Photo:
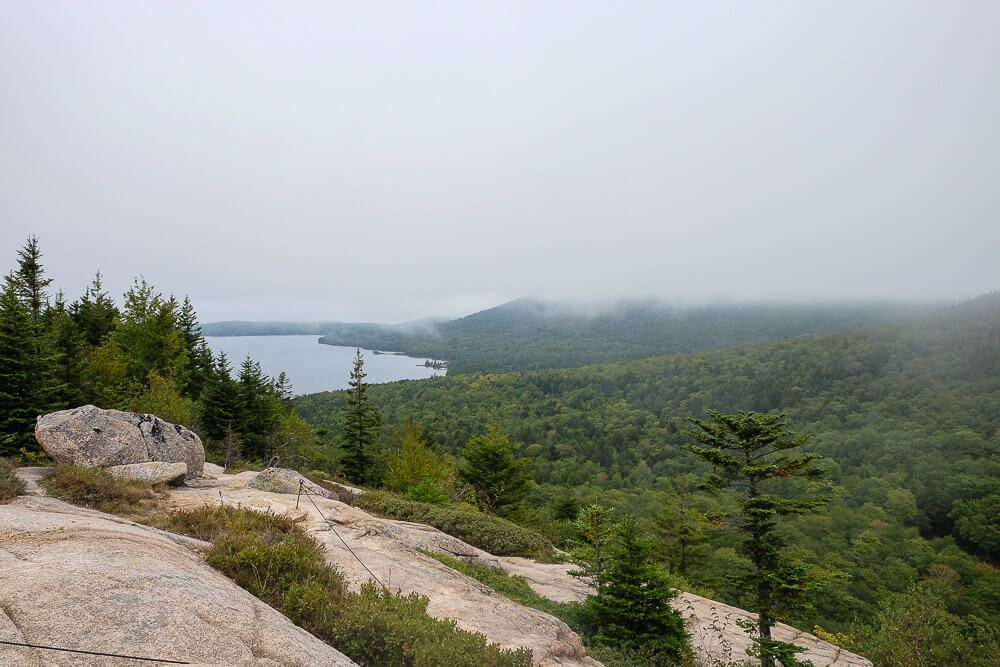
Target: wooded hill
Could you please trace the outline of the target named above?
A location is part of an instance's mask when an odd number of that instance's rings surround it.
[[[321,343],[405,352],[411,356],[449,360],[449,374],[576,367],[588,364],[641,358],[671,353],[712,350],[809,334],[814,334],[902,320],[926,314],[931,306],[894,303],[811,306],[793,305],[727,305],[679,308],[655,301],[631,301],[592,309],[530,299],[520,299],[452,321],[399,325],[331,325]]]
[[[793,427],[814,437],[807,447],[828,458],[837,498],[828,513],[795,521],[793,541],[809,559],[840,573],[814,611],[796,620],[835,628],[873,615],[879,596],[930,576],[947,581],[950,609],[974,622],[1000,622],[1000,576],[992,565],[1000,558],[1000,379],[1000,294],[996,293],[928,315],[914,322],[797,338],[712,352],[686,353],[576,368],[493,374],[474,373],[372,386],[371,393],[389,428],[411,419],[420,422],[429,440],[444,451],[455,453],[492,418],[517,442],[533,464],[537,505],[553,504],[568,487],[582,501],[600,500],[653,520],[661,510],[661,493],[686,474],[704,470],[684,448],[689,417],[701,417],[708,408],[729,412],[748,410],[788,412]],[[739,602],[739,592],[728,588],[722,573],[733,567],[733,543],[712,537],[688,576],[728,601]],[[331,392],[296,398],[297,411],[315,424],[332,428],[341,420],[342,395]],[[526,350],[521,360],[544,354],[542,347]],[[711,511],[714,500],[700,497],[696,502]]]

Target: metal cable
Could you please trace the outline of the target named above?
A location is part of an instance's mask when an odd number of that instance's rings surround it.
[[[107,657],[113,657],[132,660],[141,661],[188,665],[192,663],[177,660],[136,656],[95,651],[68,648],[34,644],[23,642],[17,642],[4,640],[0,640],[0,644],[37,649],[80,654]]]
[[[376,582],[384,589],[388,591],[388,589],[368,567],[347,543],[329,520],[324,515],[312,498],[314,494],[307,489],[301,480],[299,481],[300,493],[304,494],[308,498],[319,515],[331,530],[337,536],[347,549],[368,573],[371,577]]]

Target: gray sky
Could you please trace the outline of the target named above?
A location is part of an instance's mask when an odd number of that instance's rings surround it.
[[[74,298],[100,267],[110,288],[120,293],[139,272],[166,292],[190,293],[203,320],[295,318],[394,321],[427,315],[461,315],[520,295],[586,300],[657,295],[680,301],[884,297],[959,299],[1000,288],[1000,2],[511,2],[52,2],[0,0],[0,213],[4,271],[28,233],[39,235],[51,275]]]

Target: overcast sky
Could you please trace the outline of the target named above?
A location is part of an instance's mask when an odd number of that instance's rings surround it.
[[[7,270],[28,233],[40,236],[49,273],[74,298],[99,268],[117,294],[139,273],[165,291],[191,295],[203,319],[321,319],[398,321],[428,315],[460,315],[523,295],[581,300],[658,295],[677,301],[842,298],[961,299],[1000,288],[1000,2],[745,2],[331,2],[54,2],[0,0],[0,269]]]

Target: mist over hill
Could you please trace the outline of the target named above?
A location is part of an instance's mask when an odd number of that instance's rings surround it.
[[[449,360],[451,374],[571,367],[671,353],[720,349],[745,344],[888,323],[925,315],[935,309],[933,305],[896,302],[872,303],[706,305],[693,307],[680,307],[653,300],[636,300],[597,304],[578,304],[521,298],[459,319],[429,324],[421,329],[344,324],[329,328],[320,343],[405,352],[412,356]]]

